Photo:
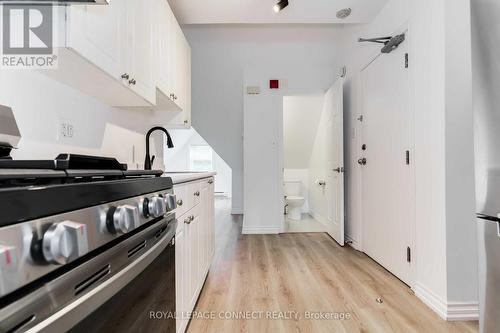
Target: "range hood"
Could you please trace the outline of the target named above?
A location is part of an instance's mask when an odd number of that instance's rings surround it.
[[[43,4],[66,5],[93,5],[91,4],[100,5],[107,5],[112,0],[0,0],[0,4]]]

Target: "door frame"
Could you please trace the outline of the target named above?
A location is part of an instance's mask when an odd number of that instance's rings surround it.
[[[411,260],[409,272],[410,288],[413,289],[415,284],[417,255],[416,226],[416,168],[415,121],[414,84],[414,67],[410,63],[408,76],[408,98],[410,118],[410,129],[409,138],[410,160],[413,161],[409,164],[411,177],[410,188],[412,207],[408,215],[409,221],[409,245],[411,249]],[[359,116],[363,116],[365,113],[364,86],[363,71],[367,68],[383,54],[378,51],[362,66],[359,72],[359,93],[357,97],[360,107],[360,111]],[[394,35],[405,33],[405,43],[408,43],[408,52],[410,55],[410,60],[413,52],[413,42],[409,25],[408,22],[391,34]],[[362,200],[363,182],[362,171],[360,167],[358,172],[359,182],[359,189],[356,196],[359,204],[355,205],[362,211],[363,204]],[[363,122],[359,121],[359,132],[356,150],[360,157],[362,153],[361,146],[363,143]],[[364,252],[364,226],[365,222],[362,213],[360,216],[360,240],[359,242],[360,250]]]

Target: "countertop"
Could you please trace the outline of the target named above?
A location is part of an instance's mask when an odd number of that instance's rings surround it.
[[[202,179],[208,178],[216,175],[216,172],[166,172],[161,176],[165,177],[169,177],[171,178],[174,185],[177,184],[189,182],[197,180]]]

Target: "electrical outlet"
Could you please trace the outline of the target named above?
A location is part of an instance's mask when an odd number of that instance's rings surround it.
[[[59,123],[58,132],[58,140],[66,140],[71,139],[74,137],[75,133],[74,125],[69,120],[65,119],[60,119]]]

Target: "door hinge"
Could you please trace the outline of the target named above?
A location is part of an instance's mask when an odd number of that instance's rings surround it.
[[[409,247],[407,247],[407,262],[411,262],[411,248]]]
[[[408,68],[409,66],[409,54],[407,53],[405,53],[405,68]]]
[[[410,152],[408,149],[406,152],[406,165],[410,165]]]

